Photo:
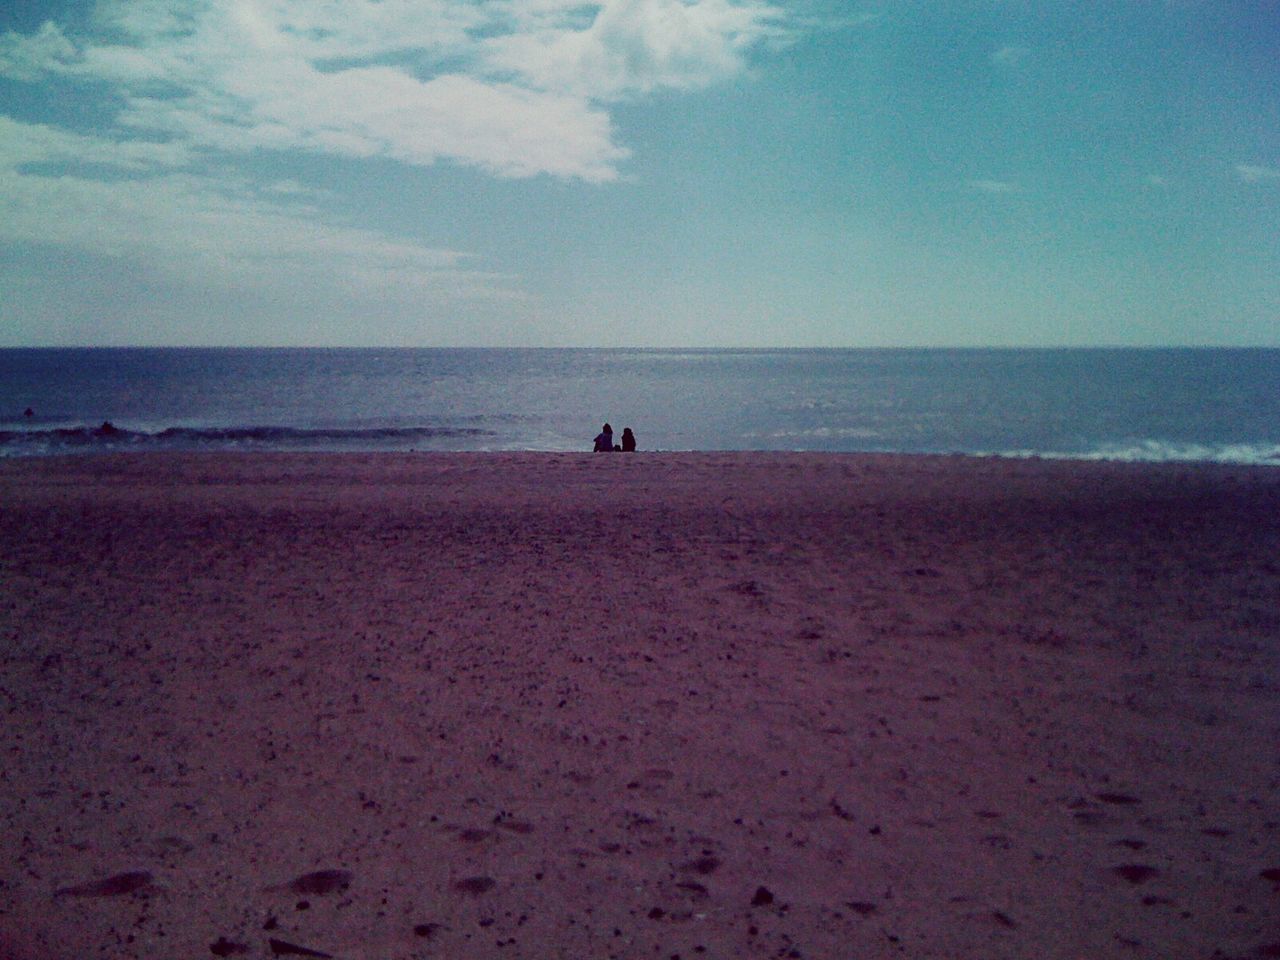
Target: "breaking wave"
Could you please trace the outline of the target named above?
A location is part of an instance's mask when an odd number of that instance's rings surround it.
[[[1091,450],[1075,452],[1020,450],[989,452],[984,454],[1004,457],[1158,463],[1214,463],[1244,465],[1280,466],[1280,443],[1223,443],[1213,444],[1144,440],[1127,443],[1108,443]]]
[[[439,427],[309,428],[274,426],[214,427],[171,427],[153,431],[117,427],[108,422],[96,427],[89,426],[25,430],[0,430],[0,456],[45,455],[63,452],[123,450],[329,450],[408,449],[416,445],[453,447],[479,442],[494,435],[492,431],[468,427]]]

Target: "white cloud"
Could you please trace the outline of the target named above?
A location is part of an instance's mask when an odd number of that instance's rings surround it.
[[[478,167],[501,176],[530,176],[542,173],[591,181],[615,179],[616,165],[628,152],[614,143],[608,114],[576,99],[499,83],[487,83],[462,75],[443,75],[424,81],[387,66],[368,66],[327,74],[301,62],[265,66],[254,76],[226,84],[222,92],[199,94],[179,100],[142,96],[131,98],[120,118],[121,124],[221,151],[242,152],[257,149],[293,149],[355,157],[384,156],[420,166],[446,159]]]
[[[24,165],[73,163],[80,166],[100,166],[129,171],[145,171],[183,166],[189,161],[189,151],[180,143],[137,140],[113,140],[79,135],[59,128],[40,124],[24,124],[0,114],[0,169],[16,169]]]
[[[291,178],[286,178],[266,185],[263,190],[270,194],[289,197],[324,198],[330,196],[327,192],[311,188]]]
[[[50,22],[31,33],[0,35],[0,75],[23,83],[57,79],[59,88],[76,87],[77,131],[0,116],[0,242],[16,252],[6,270],[25,255],[47,264],[105,264],[106,277],[166,291],[136,305],[152,315],[204,316],[207,329],[249,322],[233,305],[250,302],[298,318],[304,301],[326,316],[363,317],[376,303],[407,326],[395,337],[414,343],[416,317],[471,317],[522,296],[519,279],[485,270],[472,256],[352,226],[326,212],[331,198],[307,188],[296,154],[387,158],[411,165],[457,164],[505,178],[543,176],[590,182],[614,181],[630,152],[619,142],[608,108],[615,100],[664,88],[686,91],[745,72],[752,50],[784,38],[784,14],[763,0],[100,0],[81,30]],[[6,316],[24,318],[43,295],[47,317],[79,292],[89,316],[103,303],[94,281],[69,266],[56,294],[33,289],[0,305]],[[278,154],[245,175],[236,162],[266,150]],[[44,256],[53,247],[68,251],[65,259]]]
[[[7,34],[0,43],[0,73],[28,81],[43,73],[113,85],[125,107],[117,119],[125,127],[166,133],[197,147],[216,150],[297,149],[354,156],[383,155],[416,165],[451,160],[505,176],[550,175],[594,181],[612,180],[629,152],[615,141],[610,118],[600,103],[661,88],[692,89],[731,77],[745,70],[751,49],[785,36],[783,13],[763,0],[606,0],[596,3],[529,0],[480,4],[458,0],[169,0],[103,0],[96,11],[97,36],[73,39],[51,22],[30,36]]]
[[[468,257],[456,251],[440,250],[333,222],[305,204],[289,202],[297,186],[276,184],[260,192],[247,183],[169,171],[143,179],[100,180],[63,173],[33,173],[23,168],[36,164],[60,162],[69,150],[80,150],[112,160],[121,145],[68,135],[4,118],[0,123],[0,218],[7,243],[67,248],[117,260],[122,271],[162,278],[189,286],[325,291],[336,297],[382,297],[388,289],[427,291],[436,299],[512,296],[510,280],[468,266]]]
[[[64,35],[61,29],[53,22],[46,22],[32,35],[26,36],[10,31],[0,37],[0,75],[23,81],[33,81],[39,79],[46,70],[54,69],[77,56],[75,47]]]
[[[1262,183],[1280,180],[1280,168],[1249,164],[1237,164],[1234,169],[1238,177],[1246,183]]]
[[[488,66],[509,72],[540,89],[559,90],[597,99],[609,99],[663,88],[687,89],[701,87],[743,71],[748,51],[762,42],[783,40],[787,35],[779,10],[760,2],[731,3],[726,0],[700,0],[694,4],[673,0],[614,0],[604,5],[589,26],[583,28],[576,22],[580,5],[529,20],[530,29],[493,38],[486,42]]]

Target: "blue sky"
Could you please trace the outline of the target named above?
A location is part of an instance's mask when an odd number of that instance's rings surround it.
[[[895,345],[1280,345],[1280,15],[1274,2],[1215,0],[880,2],[729,0],[198,0],[10,1],[0,12],[0,345],[445,345],[868,346]]]

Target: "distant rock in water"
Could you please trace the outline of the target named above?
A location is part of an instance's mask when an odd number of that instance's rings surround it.
[[[111,876],[102,880],[61,888],[55,891],[54,897],[72,896],[77,897],[105,897],[126,895],[144,889],[151,884],[153,877],[148,871],[132,871]]]

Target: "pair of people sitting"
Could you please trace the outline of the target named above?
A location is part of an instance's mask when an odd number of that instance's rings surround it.
[[[624,428],[621,440],[621,445],[615,445],[613,441],[613,433],[611,425],[605,422],[601,431],[595,438],[593,452],[636,452],[636,439],[630,427]]]

